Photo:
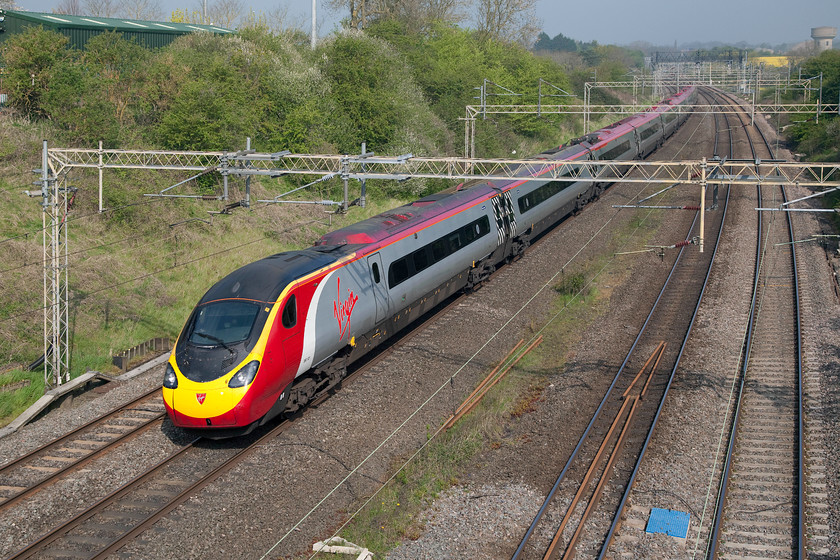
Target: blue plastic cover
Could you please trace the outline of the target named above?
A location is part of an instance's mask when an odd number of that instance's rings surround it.
[[[686,538],[688,530],[690,518],[690,514],[683,512],[673,510],[657,508],[651,508],[650,518],[646,530],[649,533],[663,533],[673,537]]]

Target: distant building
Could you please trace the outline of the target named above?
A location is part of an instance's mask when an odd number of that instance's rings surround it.
[[[814,45],[816,54],[820,54],[822,52],[833,48],[833,40],[837,34],[837,27],[828,27],[824,26],[811,29],[811,36],[814,41]]]
[[[223,35],[235,33],[235,31],[211,25],[133,20],[117,18],[106,18],[90,16],[77,16],[6,10],[0,10],[0,45],[7,38],[32,26],[41,26],[69,37],[71,48],[83,49],[87,41],[92,37],[106,31],[117,31],[127,39],[135,39],[139,44],[149,48],[158,48],[166,46],[179,36],[200,31]]]
[[[786,56],[759,56],[757,57],[750,57],[749,61],[753,64],[758,65],[762,64],[766,67],[784,68],[790,65],[790,58]]]

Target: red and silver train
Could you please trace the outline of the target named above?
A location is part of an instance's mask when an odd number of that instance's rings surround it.
[[[476,287],[502,263],[522,253],[532,240],[563,217],[578,210],[608,187],[609,179],[580,181],[544,180],[472,181],[422,199],[325,235],[311,248],[277,254],[247,265],[226,276],[207,291],[186,321],[168,362],[163,383],[163,397],[169,416],[177,427],[201,429],[210,438],[244,434],[281,413],[300,409],[317,393],[338,384],[346,372],[347,366],[457,291]],[[644,157],[654,151],[688,116],[672,108],[693,103],[694,89],[688,88],[666,99],[659,105],[535,157],[542,160],[624,160]]]

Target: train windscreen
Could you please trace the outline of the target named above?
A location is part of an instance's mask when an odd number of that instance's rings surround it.
[[[259,304],[253,302],[228,300],[213,302],[202,306],[196,314],[189,336],[189,341],[200,346],[223,346],[244,341],[248,338],[261,308]]]

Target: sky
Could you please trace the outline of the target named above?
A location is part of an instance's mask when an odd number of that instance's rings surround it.
[[[765,43],[772,45],[809,41],[811,27],[825,26],[840,27],[840,0],[734,0],[705,0],[701,2],[685,0],[597,0],[537,0],[537,17],[542,23],[542,28],[551,38],[560,33],[583,42],[596,40],[600,43],[625,45],[637,41],[666,46],[696,42],[718,42],[734,44],[742,41],[754,45]],[[282,8],[287,9],[289,17],[305,29],[309,29],[311,0],[242,0],[248,8],[266,13]],[[336,28],[340,16],[321,7],[322,0],[318,0],[319,34],[324,35]],[[60,0],[16,0],[23,10],[49,12]],[[168,14],[178,8],[194,10],[200,0],[159,0],[163,13]]]

